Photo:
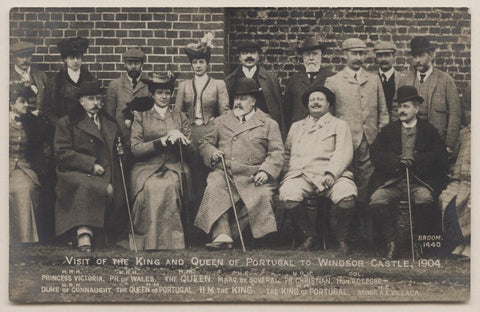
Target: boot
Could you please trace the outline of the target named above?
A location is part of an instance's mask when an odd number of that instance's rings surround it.
[[[292,220],[300,231],[305,239],[295,250],[310,250],[318,245],[318,239],[315,231],[309,218],[308,217],[307,212],[303,204],[299,204],[298,206],[294,207],[291,211]]]
[[[351,253],[351,247],[347,244],[346,239],[347,234],[349,225],[351,221],[351,209],[347,209],[335,207],[336,213],[336,228],[335,228],[337,243],[338,241],[339,250],[343,255],[347,255]]]

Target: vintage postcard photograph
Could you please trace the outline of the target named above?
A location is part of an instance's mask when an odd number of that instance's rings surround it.
[[[8,157],[9,218],[2,223],[9,228],[8,300],[13,304],[73,303],[454,303],[457,308],[468,303],[471,295],[471,110],[472,10],[466,6],[436,7],[273,7],[193,6],[181,7],[158,5],[126,7],[68,7],[67,1],[61,6],[11,6],[8,11],[9,33],[8,41],[9,65]]]

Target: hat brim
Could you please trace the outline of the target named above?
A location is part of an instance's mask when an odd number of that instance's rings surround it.
[[[262,93],[261,89],[259,90],[255,89],[253,90],[246,90],[242,92],[234,92],[233,96],[242,95],[252,95],[256,96]]]
[[[307,51],[311,51],[313,50],[320,49],[322,51],[322,55],[324,53],[327,47],[325,46],[327,45],[315,45],[317,46],[303,47],[298,47],[297,50],[298,53],[301,54]]]
[[[430,48],[427,48],[411,50],[411,55],[418,55],[424,52],[430,52],[435,50],[437,48],[433,47],[428,47]]]
[[[369,49],[365,47],[353,47],[351,48],[343,48],[344,51],[348,50],[353,51],[366,51]]]
[[[393,49],[380,49],[378,50],[374,50],[374,53],[394,53],[397,51]]]
[[[420,104],[423,103],[424,99],[424,98],[418,95],[413,95],[402,99],[398,99],[398,104],[400,104],[409,101],[416,101]]]
[[[100,88],[95,90],[81,91],[77,92],[76,96],[77,98],[78,99],[83,96],[89,96],[101,94],[104,94],[106,89],[103,87]]]
[[[34,52],[34,48],[25,48],[27,49],[23,49],[12,52],[13,55],[31,54],[35,53]]]

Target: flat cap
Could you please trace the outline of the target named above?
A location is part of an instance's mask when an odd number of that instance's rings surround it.
[[[374,45],[374,52],[377,53],[388,53],[388,52],[392,53],[396,52],[396,47],[394,43],[392,42],[380,41]]]
[[[146,57],[144,52],[139,49],[135,48],[131,48],[133,49],[129,49],[123,53],[123,60],[135,60],[139,59],[144,61]]]
[[[10,52],[13,54],[29,53],[33,53],[34,51],[35,46],[33,43],[24,41],[20,41],[15,43],[10,47]]]
[[[365,42],[360,39],[356,38],[349,38],[344,41],[342,45],[342,50],[362,51],[368,50],[366,45]]]

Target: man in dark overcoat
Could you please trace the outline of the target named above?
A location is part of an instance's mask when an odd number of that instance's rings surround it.
[[[284,107],[284,113],[287,129],[288,130],[293,123],[303,119],[308,116],[309,113],[302,101],[302,96],[307,89],[314,85],[323,86],[327,77],[334,75],[334,72],[322,66],[322,57],[325,53],[326,47],[325,43],[321,42],[313,36],[303,41],[297,49],[298,54],[302,57],[304,68],[293,74],[289,79],[286,84]]]
[[[258,238],[277,230],[275,217],[272,207],[272,198],[276,182],[284,165],[284,148],[278,124],[266,114],[255,106],[256,96],[260,93],[258,85],[252,78],[240,78],[234,92],[234,105],[233,110],[226,113],[214,120],[214,128],[200,141],[199,151],[206,165],[213,168],[207,179],[207,186],[200,206],[194,224],[205,232],[210,233],[213,241],[207,244],[207,248],[214,250],[231,248],[233,240],[238,233],[233,232],[237,229],[229,214],[232,205],[220,157],[224,157],[236,206],[241,229],[249,225],[254,238]]]
[[[434,205],[434,199],[438,196],[445,174],[448,169],[448,159],[444,143],[434,126],[426,121],[418,118],[419,105],[424,101],[414,86],[403,86],[398,89],[399,120],[390,123],[378,134],[370,149],[371,159],[375,169],[372,180],[376,190],[370,198],[370,207],[374,217],[374,223],[383,234],[387,244],[387,258],[393,258],[395,251],[396,229],[396,221],[398,217],[398,204],[401,199],[407,199],[407,191],[406,170],[408,170],[411,196],[414,214],[414,227],[416,235],[437,233],[432,233],[438,226],[440,212]]]
[[[239,56],[240,66],[231,73],[225,80],[230,99],[230,105],[232,108],[234,92],[238,79],[244,77],[254,79],[260,86],[262,93],[257,96],[256,108],[261,110],[265,113],[270,115],[279,125],[282,136],[285,139],[287,134],[283,105],[283,100],[279,81],[275,73],[264,68],[260,63],[260,57],[262,49],[258,43],[253,41],[244,41],[239,44],[237,49]]]
[[[77,236],[77,246],[81,251],[91,251],[91,242],[95,229],[103,229],[108,239],[113,240],[119,239],[119,234],[123,233],[126,223],[127,210],[123,189],[118,154],[118,140],[120,133],[115,120],[103,111],[102,89],[99,82],[82,82],[77,94],[78,102],[76,109],[71,110],[69,114],[59,119],[55,132],[54,146],[57,162],[57,176],[58,180],[56,188],[57,196],[55,214],[55,230],[57,235],[63,234],[70,230]]]

